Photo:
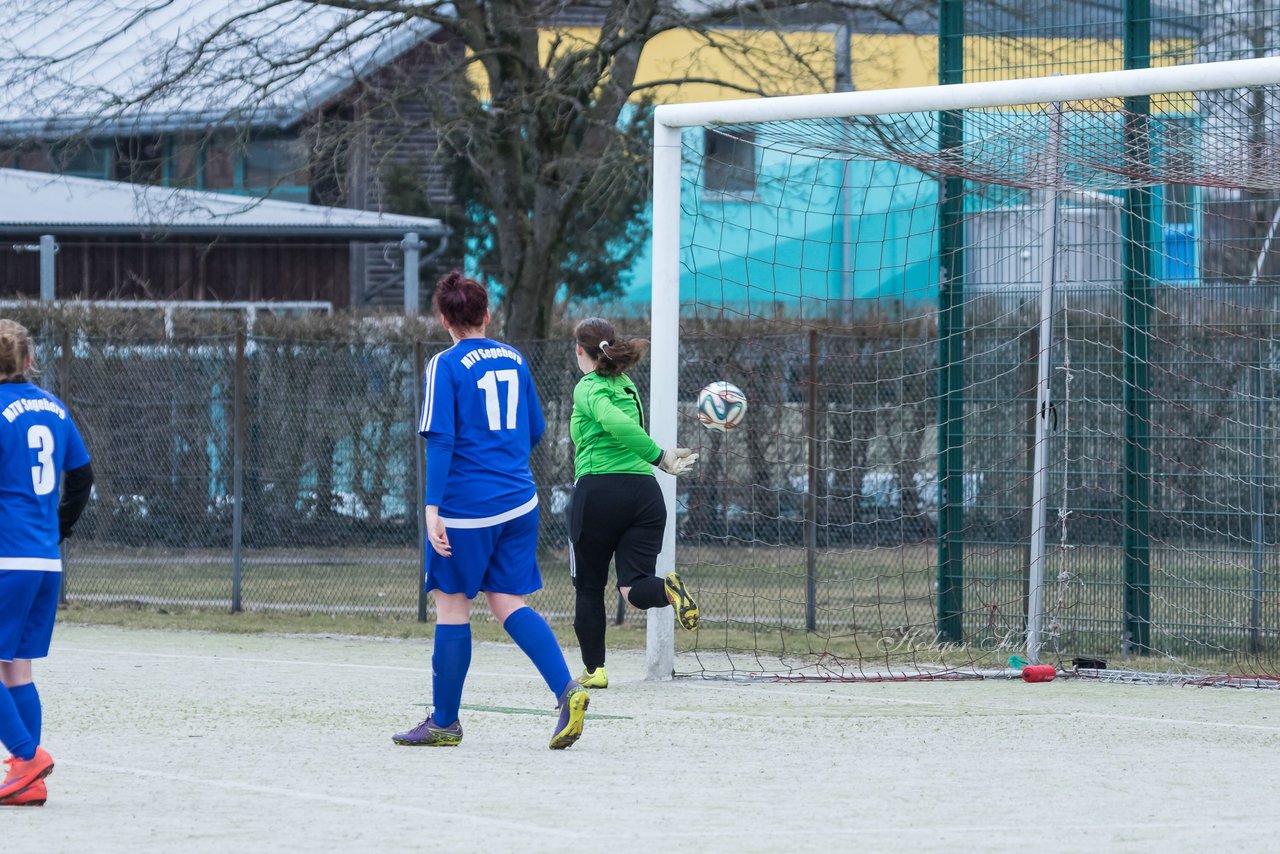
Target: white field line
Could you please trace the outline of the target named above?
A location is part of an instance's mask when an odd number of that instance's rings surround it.
[[[849,697],[826,694],[813,699],[825,701],[931,706],[973,710],[1002,715],[1093,719],[1183,726],[1280,732],[1280,725],[1268,725],[1098,713],[1077,711],[1067,712],[965,703],[861,696]],[[104,656],[127,656],[194,661],[376,670],[413,673],[421,675],[430,672],[429,665],[419,668],[403,666],[229,656],[158,653],[121,650],[102,650],[59,646],[56,651],[75,652]],[[784,693],[790,687],[756,683],[751,685],[719,685],[712,683],[701,685],[703,689],[733,691],[754,689]],[[468,675],[490,678],[542,680],[538,674],[531,672],[493,672],[472,670]],[[702,718],[741,717],[731,712],[688,712],[670,711],[671,716]]]
[[[406,606],[392,606],[324,605],[293,603],[266,603],[246,602],[242,608],[248,612],[285,612],[339,614],[380,614],[397,613],[404,614],[416,612],[416,607]],[[68,599],[75,602],[118,604],[123,603],[159,606],[177,606],[230,609],[230,599],[189,599],[174,597],[140,596],[107,594],[69,594]]]
[[[276,787],[227,779],[201,777],[154,770],[61,759],[58,764],[102,773],[117,777],[124,774],[201,786],[259,793],[287,800],[320,802],[341,806],[350,806],[365,811],[369,809],[439,819],[439,809]],[[988,839],[1009,839],[1010,824],[973,825],[904,823],[891,820],[879,825],[855,824],[772,828],[752,823],[747,827],[723,825],[715,828],[716,838],[750,838],[857,835],[886,835],[895,838],[912,835],[978,835]],[[1234,829],[1249,828],[1258,830],[1280,825],[1280,817],[1250,816],[1219,816],[1216,821],[1148,822],[1123,821],[1115,824],[1090,823],[1087,828],[1092,834],[1143,831],[1187,831],[1211,827],[1218,823],[1227,824]],[[565,832],[562,823],[546,826],[505,820],[490,813],[475,815],[451,811],[450,820],[464,820],[491,830],[494,826],[523,833],[531,832],[549,836],[562,836]],[[665,829],[660,838],[667,838]]]
[[[336,805],[357,807],[362,810],[377,809],[438,819],[441,809],[410,806],[365,798],[349,797],[277,787],[226,779],[201,777],[162,771],[59,759],[58,766],[69,766],[118,776],[122,774],[155,778],[195,785],[204,788],[213,787],[258,793],[286,799],[323,802]],[[489,813],[474,815],[458,812],[454,803],[449,812],[449,820],[466,820],[486,828],[497,826],[511,830],[552,835],[563,835],[565,831],[562,825],[546,826],[504,820]]]
[[[106,650],[59,646],[55,648],[54,653],[70,652],[107,657],[124,656],[221,663],[241,663],[334,668],[404,672],[418,674],[430,674],[431,670],[429,663],[419,667],[341,662],[259,658],[236,656],[160,653],[123,650]],[[535,673],[522,672],[518,673],[492,672],[469,670],[468,675],[499,678],[521,678],[541,681],[541,677]]]

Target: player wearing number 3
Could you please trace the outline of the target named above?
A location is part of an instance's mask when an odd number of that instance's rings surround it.
[[[32,659],[48,657],[61,583],[60,541],[68,535],[87,502],[93,479],[87,450],[64,404],[28,380],[35,367],[33,346],[27,330],[13,321],[0,320],[0,682],[0,740],[11,755],[0,791],[0,806],[42,806],[46,801],[46,778],[55,764],[41,744],[42,707],[32,676]]]
[[[576,590],[575,629],[586,671],[577,681],[590,688],[606,688],[609,682],[604,668],[606,625],[604,595],[611,559],[615,564],[618,591],[635,607],[645,609],[674,605],[679,623],[688,630],[697,629],[699,608],[675,571],[662,578],[656,575],[656,561],[662,547],[667,509],[652,470],[655,466],[676,477],[689,471],[699,456],[684,448],[662,450],[647,434],[643,409],[633,382],[625,373],[645,354],[649,342],[643,339],[619,339],[611,323],[599,317],[581,321],[575,329],[575,350],[582,377],[575,388],[570,429],[575,448],[575,486],[568,510],[571,572]]]
[[[522,598],[542,587],[536,556],[540,513],[528,456],[545,431],[545,422],[525,358],[517,350],[484,335],[490,319],[487,292],[479,283],[454,270],[438,281],[433,302],[440,321],[455,343],[430,361],[425,374],[424,404],[418,431],[426,438],[425,522],[429,546],[425,584],[436,602],[437,618],[433,650],[433,711],[420,725],[392,737],[397,744],[417,746],[456,746],[463,734],[458,718],[463,686],[471,658],[470,603],[482,591],[494,616],[535,665],[555,697],[561,713],[549,747],[566,749],[579,738],[589,700],[587,691],[571,678],[565,658],[550,627]]]

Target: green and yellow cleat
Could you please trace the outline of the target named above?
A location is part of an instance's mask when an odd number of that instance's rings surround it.
[[[459,721],[455,720],[449,727],[441,727],[435,721],[433,715],[429,715],[426,719],[412,729],[393,735],[392,739],[395,744],[406,746],[423,746],[454,747],[459,746],[463,736],[462,728]]]
[[[589,703],[589,692],[575,681],[571,681],[559,699],[558,706],[560,713],[556,731],[549,745],[550,749],[557,750],[568,748],[578,740],[582,733],[584,719]]]
[[[698,605],[676,572],[672,571],[667,574],[664,579],[665,592],[670,603],[675,608],[677,620],[684,629],[691,631],[697,630],[699,622],[699,612]]]
[[[583,674],[578,677],[577,682],[585,688],[594,689],[604,689],[608,687],[609,682],[605,667],[601,666],[597,668],[584,670]]]

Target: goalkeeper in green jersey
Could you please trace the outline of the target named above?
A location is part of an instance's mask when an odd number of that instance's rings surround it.
[[[655,467],[677,477],[691,470],[698,456],[687,448],[660,449],[647,433],[643,408],[633,382],[625,373],[643,357],[650,343],[644,339],[619,339],[613,326],[603,318],[588,318],[575,327],[575,347],[579,367],[584,375],[575,387],[570,431],[575,447],[575,486],[568,510],[570,569],[576,592],[574,626],[586,670],[578,681],[586,687],[605,688],[608,683],[605,664],[606,612],[604,594],[611,560],[615,561],[617,589],[633,606],[643,609],[674,606],[678,622],[689,631],[697,628],[699,615],[698,606],[675,571],[660,579],[656,574],[656,560],[662,548],[667,507],[653,472]]]

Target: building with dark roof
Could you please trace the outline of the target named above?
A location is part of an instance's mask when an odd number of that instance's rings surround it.
[[[343,10],[287,4],[266,8],[248,0],[177,0],[127,19],[111,4],[68,0],[56,15],[42,14],[37,4],[21,3],[7,11],[0,47],[18,60],[5,63],[0,105],[0,167],[243,197],[245,211],[272,209],[256,199],[377,212],[388,210],[382,173],[392,162],[417,171],[412,179],[438,201],[447,199],[446,183],[430,161],[436,144],[423,103],[402,101],[395,117],[375,116],[389,91],[407,81],[419,89],[429,77],[442,50],[436,26],[383,14],[359,15]],[[304,292],[323,292],[338,305],[399,307],[404,297],[398,232],[345,241],[342,231],[285,234],[270,227],[251,237],[241,232],[165,230],[153,221],[145,238],[124,233],[59,232],[85,249],[61,256],[59,264],[89,263],[74,292],[85,295],[145,294],[155,298],[298,298]],[[31,290],[24,278],[0,280],[0,297]],[[424,239],[444,234],[437,220],[432,227],[417,226]],[[277,273],[268,273],[269,245],[280,256]],[[0,260],[12,272],[25,266],[25,259]],[[342,26],[345,37],[326,42],[323,35]],[[88,251],[86,241],[96,241],[103,251]],[[6,225],[6,237],[26,239]],[[147,206],[154,207],[157,194],[147,192]],[[236,6],[255,14],[237,16]]]
[[[0,297],[75,299],[164,299],[237,301],[324,301],[336,307],[352,306],[352,282],[358,272],[353,248],[372,245],[393,250],[401,272],[401,294],[419,293],[412,276],[420,263],[405,264],[402,259],[418,260],[441,246],[448,233],[439,220],[195,190],[167,188],[0,168]],[[42,275],[37,247],[42,237],[54,246],[53,268]],[[404,308],[413,312],[418,304],[410,298]]]

